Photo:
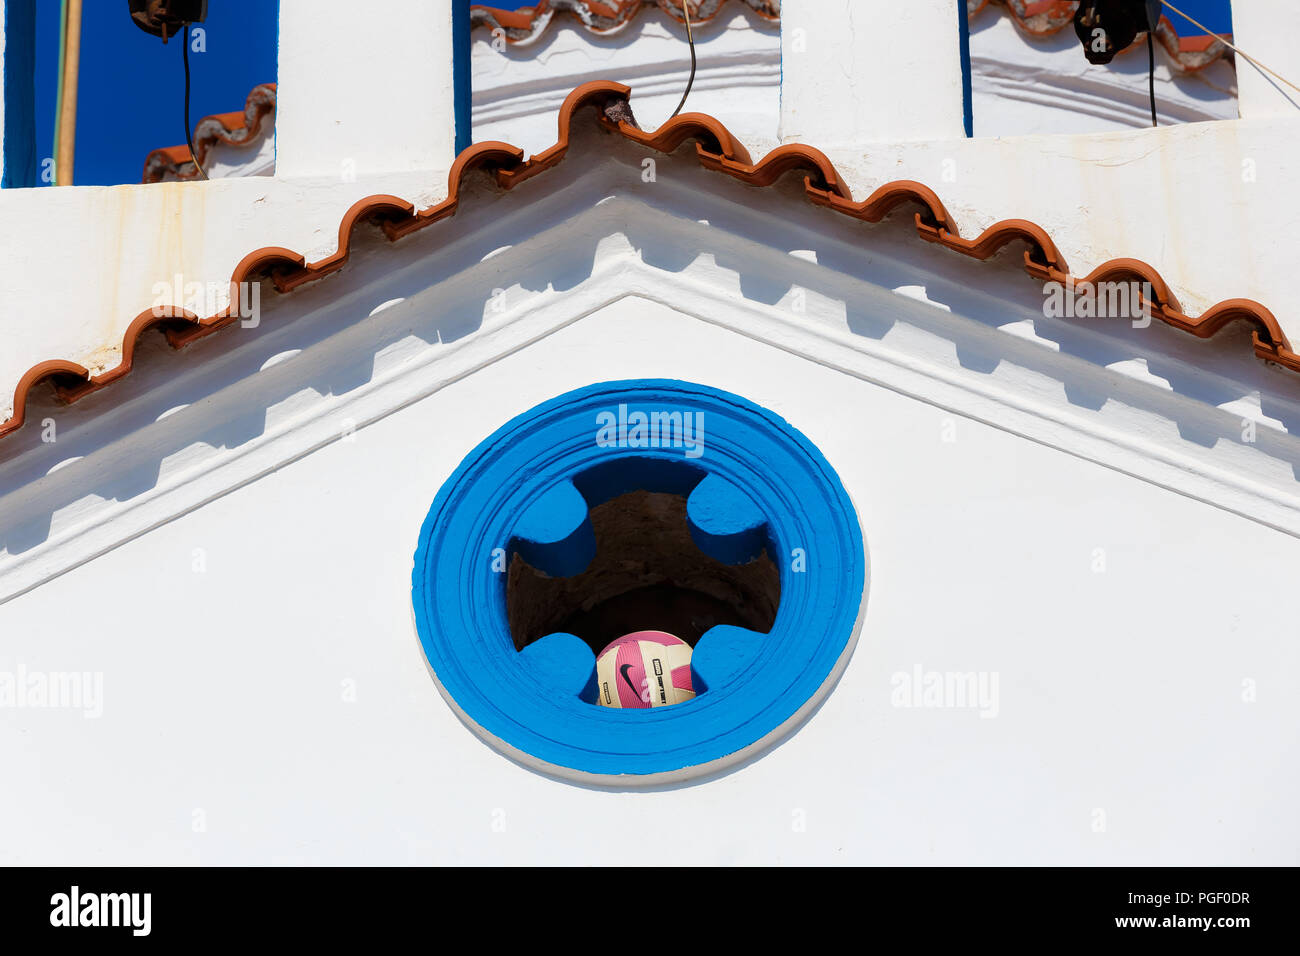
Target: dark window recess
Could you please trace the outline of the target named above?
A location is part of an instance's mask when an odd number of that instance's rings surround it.
[[[509,569],[506,597],[508,619],[516,650],[558,631],[576,634],[597,653],[618,637],[641,630],[659,630],[678,636],[693,647],[708,629],[718,625],[733,625],[768,634],[775,620],[781,593],[779,571],[765,550],[757,559],[741,565],[726,565],[701,552],[692,540],[686,517],[686,498],[674,494],[631,491],[589,510],[597,547],[596,557],[582,574],[565,578],[550,578],[516,554]]]

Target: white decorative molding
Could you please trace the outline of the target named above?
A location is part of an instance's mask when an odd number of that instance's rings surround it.
[[[656,183],[643,183],[636,149],[597,153],[579,142],[572,160],[505,195],[472,187],[459,215],[396,244],[362,240],[345,270],[281,299],[267,293],[260,327],[228,329],[175,354],[158,341],[144,347],[131,376],[63,411],[34,398],[29,427],[7,439],[0,477],[0,601],[7,600],[149,530],[393,413],[622,299],[646,299],[805,359],[821,373],[853,376],[1206,502],[1293,535],[1300,535],[1300,412],[1296,376],[1254,360],[1245,333],[1201,341],[1158,324],[1146,330],[1042,317],[1043,292],[1010,261],[979,263],[919,241],[907,220],[869,227],[811,206],[797,196],[755,191],[697,167],[692,159],[663,159]],[[41,444],[39,423],[48,416],[57,423],[57,443]],[[1253,444],[1240,440],[1246,419],[1256,421]]]
[[[557,109],[572,89],[591,80],[614,80],[633,87],[633,108],[643,128],[658,127],[679,104],[689,79],[690,57],[684,28],[657,9],[646,9],[613,35],[593,33],[565,17],[551,24],[537,40],[522,46],[509,45],[484,28],[472,33],[473,131],[475,140],[505,140],[535,153],[555,143]],[[684,111],[709,113],[725,120],[732,132],[750,147],[764,152],[776,144],[782,74],[780,27],[741,4],[724,7],[715,19],[695,27],[698,68]]]

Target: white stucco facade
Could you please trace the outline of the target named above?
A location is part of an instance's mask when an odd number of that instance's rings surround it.
[[[9,772],[32,785],[5,789],[5,818],[30,822],[6,834],[6,861],[105,863],[474,862],[584,864],[623,858],[626,829],[671,821],[678,863],[1294,863],[1293,795],[1297,783],[1281,728],[1293,725],[1298,659],[1283,606],[1227,600],[1225,595],[1286,590],[1300,557],[1297,539],[1110,470],[878,387],[853,374],[820,372],[806,360],[636,297],[624,299],[382,421],[183,517],[3,607],[7,658],[34,668],[103,670],[103,716],[31,711],[6,715]],[[410,554],[431,493],[481,437],[481,427],[592,379],[586,367],[613,378],[663,375],[716,384],[774,408],[818,442],[854,493],[871,556],[867,620],[850,668],[822,710],[782,746],[740,771],[704,785],[651,793],[605,793],[550,780],[501,758],[458,722],[432,687],[409,613]],[[893,707],[894,694],[915,669],[998,673],[996,712]],[[49,633],[73,593],[84,606],[123,607],[123,583],[142,575],[149,591],[120,632]],[[1242,703],[1244,680],[1259,681],[1259,701]]]
[[[0,673],[98,674],[97,714],[84,707],[0,706],[0,749],[17,784],[0,788],[0,859],[12,863],[603,863],[623,860],[621,832],[671,820],[680,863],[1296,864],[1300,651],[1286,595],[1300,568],[1300,374],[1259,362],[1239,326],[1204,341],[1157,322],[1148,328],[1049,316],[1015,246],[987,263],[918,240],[909,207],[873,226],[807,203],[799,175],[759,189],[701,167],[689,141],[673,155],[658,155],[598,129],[584,113],[563,163],[506,192],[482,176],[468,179],[457,215],[393,244],[366,228],[342,271],[281,297],[264,282],[263,314],[173,353],[158,336],[143,340],[130,375],[65,409],[34,392],[22,431],[0,438]],[[437,693],[411,619],[411,567],[421,520],[462,457],[512,416],[561,393],[608,379],[677,378],[731,391],[775,411],[822,450],[850,493],[867,547],[867,598],[848,670],[824,704],[787,739],[724,777],[643,792],[575,785],[530,771],[487,747]],[[756,158],[792,137],[823,147],[858,199],[888,180],[916,179],[936,189],[966,237],[1014,216],[1040,223],[1078,276],[1122,255],[1157,265],[1192,316],[1225,297],[1248,296],[1271,307],[1293,343],[1300,317],[1290,303],[1285,249],[1297,116],[1276,115],[1104,133],[964,138],[958,66],[927,75],[904,112],[875,113],[861,91],[877,88],[886,69],[910,79],[922,29],[958,32],[952,2],[922,3],[880,58],[811,56],[802,71],[780,68],[782,51],[805,21],[847,13],[848,3],[786,0],[780,32],[744,12],[715,21],[700,37],[704,81],[692,106],[734,126]],[[346,23],[283,0],[275,176],[149,186],[0,192],[9,309],[0,317],[0,403],[35,362],[61,358],[108,370],[120,356],[121,332],[150,303],[152,283],[180,273],[214,282],[258,246],[285,245],[312,260],[330,254],[342,212],[363,195],[389,193],[426,207],[444,197],[452,159],[450,69],[431,56],[385,55],[411,95],[356,100],[363,87],[323,74]],[[644,57],[653,83],[643,110],[634,70],[604,76],[633,86],[632,107],[652,129],[676,105],[662,53],[676,34],[649,17],[636,33],[596,48],[577,30],[555,30],[539,55],[569,64],[578,82],[600,77],[584,48]],[[475,136],[546,147],[538,116],[576,83],[476,87]],[[927,674],[977,674],[989,693],[977,706],[933,705],[910,689]],[[421,4],[421,26],[384,43],[426,45],[450,4]],[[527,62],[475,35],[476,79],[490,64]],[[357,79],[363,59],[338,58],[328,68]],[[57,256],[31,236],[69,236]]]

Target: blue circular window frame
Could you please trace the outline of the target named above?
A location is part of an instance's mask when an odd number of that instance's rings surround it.
[[[462,720],[497,749],[534,768],[568,779],[597,784],[645,784],[678,781],[715,773],[757,754],[792,730],[828,696],[853,650],[865,603],[866,559],[857,512],[836,473],[815,445],[779,416],[732,393],[676,380],[634,380],[599,384],[572,391],[533,408],[502,426],[470,453],[440,489],[423,525],[414,562],[412,599],[418,635],[438,688]],[[763,543],[780,572],[780,604],[772,629],[766,636],[727,627],[713,628],[698,642],[692,663],[700,696],[675,706],[633,711],[598,707],[582,699],[593,678],[594,654],[577,638],[555,634],[517,652],[507,623],[504,557],[519,549],[519,528],[538,502],[585,474],[601,468],[615,477],[602,481],[602,500],[636,488],[690,492],[655,485],[680,481],[681,469],[729,483],[757,507],[765,521]],[[632,448],[621,431],[616,442],[598,442],[599,416],[622,407],[630,413],[668,409],[698,415],[704,427],[700,448]]]

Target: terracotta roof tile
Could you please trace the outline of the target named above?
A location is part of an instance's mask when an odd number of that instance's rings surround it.
[[[1080,0],[967,0],[968,13],[971,18],[989,6],[995,5],[1003,8],[1020,28],[1031,35],[1044,36],[1055,34],[1073,22]],[[1162,16],[1156,34],[1157,40],[1181,70],[1189,72],[1198,71],[1223,58],[1232,59],[1231,50],[1215,38],[1203,34],[1181,37],[1169,18]],[[1138,35],[1142,42],[1131,45],[1130,50],[1145,46],[1145,31]],[[1231,34],[1223,34],[1226,38],[1231,39]]]
[[[309,264],[300,253],[281,247],[264,247],[249,253],[236,267],[231,278],[232,301],[238,303],[237,283],[269,277],[278,291],[287,292],[341,269],[349,258],[354,230],[364,220],[378,224],[393,241],[457,213],[462,180],[471,169],[488,170],[501,188],[511,188],[560,163],[567,155],[575,113],[586,107],[596,107],[600,125],[645,148],[671,153],[689,139],[695,141],[696,156],[701,165],[756,187],[769,186],[788,172],[803,171],[805,196],[813,203],[859,220],[876,223],[904,204],[916,207],[914,222],[919,238],[983,261],[1011,243],[1022,243],[1024,270],[1037,280],[1066,283],[1137,280],[1150,283],[1155,299],[1150,305],[1153,318],[1203,339],[1212,337],[1231,321],[1242,320],[1252,325],[1254,353],[1260,357],[1300,373],[1300,355],[1293,351],[1275,316],[1259,302],[1242,298],[1223,301],[1195,318],[1184,313],[1165,280],[1150,264],[1122,257],[1103,264],[1082,280],[1073,277],[1051,237],[1037,223],[1016,219],[1000,221],[973,238],[962,237],[939,197],[926,185],[908,180],[883,185],[862,201],[855,201],[828,158],[814,147],[795,144],[778,147],[756,163],[718,120],[703,114],[683,113],[654,131],[644,131],[630,122],[629,87],[609,82],[592,82],[573,90],[559,110],[557,144],[525,161],[523,149],[501,142],[478,143],[459,154],[449,174],[449,195],[444,201],[419,211],[405,199],[387,195],[370,196],[355,203],[339,222],[337,252]],[[138,339],[146,330],[157,327],[177,349],[239,320],[231,309],[205,318],[178,308],[140,312],[125,332],[120,365],[95,376],[78,364],[58,359],[40,363],[24,374],[16,387],[13,416],[0,426],[1,437],[22,427],[29,389],[50,379],[59,398],[70,403],[129,374]]]
[[[200,120],[195,129],[193,139],[200,163],[205,164],[209,151],[218,143],[234,146],[250,146],[256,141],[264,123],[268,123],[276,108],[276,83],[256,85],[247,95],[244,111],[211,115]],[[195,179],[198,174],[187,144],[155,149],[146,157],[142,179],[143,183],[160,182],[168,172],[182,180]]]
[[[612,32],[624,26],[647,6],[657,6],[678,21],[683,20],[678,0],[611,0],[606,4],[595,0],[542,0],[534,7],[511,11],[476,4],[470,8],[473,26],[501,27],[509,43],[526,43],[542,33],[558,14],[565,13],[596,33]],[[200,120],[195,131],[195,145],[202,163],[217,142],[235,146],[251,145],[276,109],[276,83],[256,85],[248,95],[244,111],[212,115]],[[1080,0],[966,0],[971,17],[992,5],[1004,9],[1024,31],[1037,35],[1052,35],[1071,23]],[[1184,71],[1197,71],[1232,53],[1214,37],[1203,35],[1180,37],[1167,18],[1162,19],[1158,37],[1165,48]],[[153,150],[146,158],[142,183],[160,182],[168,173],[186,181],[197,176],[187,145],[183,144]],[[701,23],[716,17],[728,0],[692,0],[695,16]],[[777,22],[780,18],[780,0],[742,0],[764,18]]]
[[[654,6],[681,23],[683,19],[679,0],[541,0],[536,5],[515,10],[506,10],[484,5],[471,5],[471,25],[503,30],[507,43],[524,44],[541,37],[560,14],[564,14],[596,33],[610,33],[623,28],[647,7]],[[1073,21],[1080,0],[966,0],[969,13],[972,17],[991,5],[1003,9],[1023,31],[1040,36],[1055,34]],[[1231,50],[1212,37],[1199,34],[1182,37],[1168,17],[1162,17],[1156,38],[1181,70],[1195,72],[1225,57],[1231,60]],[[691,0],[693,21],[706,22],[716,17],[728,0]],[[762,17],[772,21],[780,20],[780,0],[742,0]]]
[[[514,44],[526,43],[542,35],[558,14],[567,14],[594,33],[608,33],[616,31],[627,25],[646,7],[654,6],[680,22],[684,21],[680,0],[540,0],[535,6],[514,10],[503,10],[489,6],[471,5],[471,25],[503,30],[507,42]],[[697,23],[712,20],[726,4],[728,0],[690,0],[692,21]],[[763,18],[774,21],[780,18],[780,0],[735,0],[745,3]]]

